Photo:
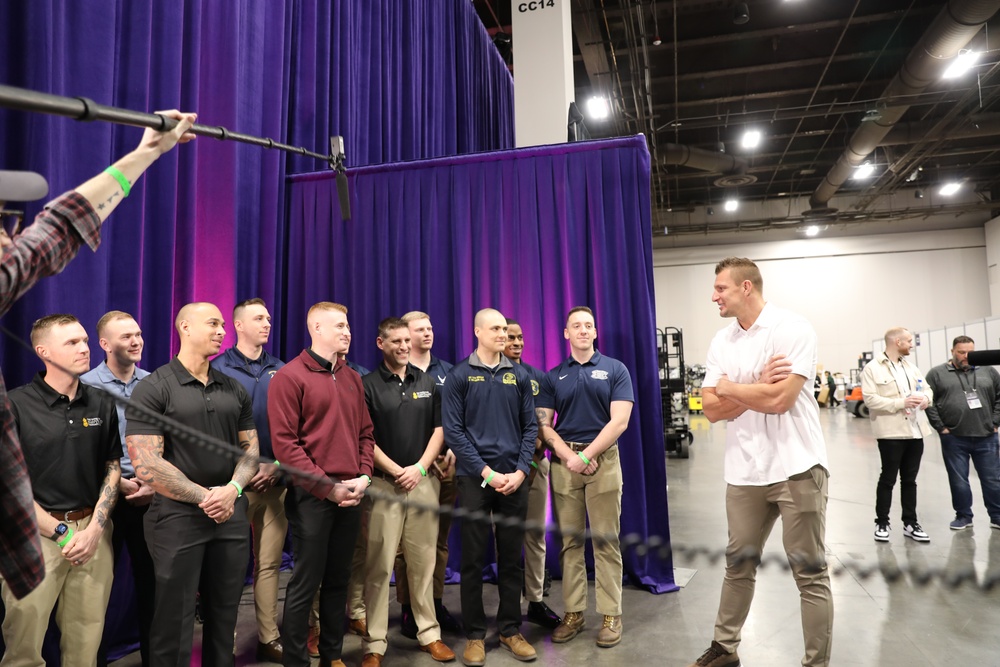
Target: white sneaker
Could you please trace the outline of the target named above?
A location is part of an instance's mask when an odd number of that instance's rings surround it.
[[[876,528],[874,532],[874,537],[875,541],[884,542],[888,542],[889,540],[890,528],[888,524],[876,524]]]
[[[929,542],[930,540],[929,535],[922,530],[921,526],[917,523],[909,524],[904,526],[904,535],[918,542]]]

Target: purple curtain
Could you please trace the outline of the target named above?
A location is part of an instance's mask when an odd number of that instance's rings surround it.
[[[331,133],[345,136],[349,166],[507,148],[513,145],[513,92],[511,76],[468,1],[353,0],[227,1],[33,0],[26,2],[0,2],[0,83],[62,95],[88,97],[100,103],[145,111],[175,108],[199,112],[199,121],[327,152]],[[193,300],[213,301],[226,313],[237,300],[260,295],[279,313],[285,261],[285,174],[323,168],[314,161],[257,148],[201,138],[158,161],[140,181],[104,227],[102,246],[96,254],[85,251],[60,275],[38,284],[2,321],[26,341],[32,321],[45,314],[64,311],[77,315],[92,335],[92,362],[103,359],[93,328],[100,316],[110,308],[132,312],[143,326],[146,348],[142,366],[152,369],[166,362],[178,346],[171,321],[180,305]],[[138,144],[141,130],[0,109],[0,169],[32,169],[48,177],[53,197],[88,179]],[[0,363],[10,388],[25,382],[42,366],[33,355],[11,341],[0,340]],[[112,626],[128,615],[128,608],[113,602],[107,623]],[[40,210],[42,201],[26,205],[29,219]],[[280,318],[273,333],[276,341],[283,337]]]
[[[305,312],[317,300],[335,300],[348,306],[354,335],[351,357],[372,369],[380,358],[374,343],[379,320],[411,310],[427,311],[436,327],[435,354],[452,361],[470,354],[474,346],[472,319],[478,308],[493,307],[521,322],[526,342],[525,361],[547,371],[569,354],[563,335],[565,313],[575,305],[589,305],[596,313],[599,350],[624,362],[632,374],[637,400],[621,448],[625,481],[621,533],[668,539],[666,481],[654,316],[648,152],[643,137],[515,150],[362,168],[351,171],[352,221],[341,220],[334,181],[328,172],[291,177],[285,306],[281,316],[287,339],[280,352],[288,358],[306,342]],[[625,571],[632,583],[658,593],[675,590],[671,561],[629,552],[625,556]],[[558,567],[558,544],[549,543],[549,567]]]

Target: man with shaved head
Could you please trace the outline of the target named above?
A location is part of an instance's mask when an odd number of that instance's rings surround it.
[[[254,424],[251,398],[238,381],[210,366],[210,359],[219,352],[225,335],[224,320],[219,308],[210,303],[191,303],[180,309],[175,322],[181,345],[176,357],[141,381],[135,389],[127,413],[126,442],[137,476],[157,493],[145,517],[145,531],[156,577],[155,609],[150,638],[150,666],[171,667],[190,664],[191,656],[196,592],[200,591],[206,621],[203,632],[201,664],[207,667],[230,667],[233,660],[233,638],[249,553],[247,505],[243,492],[258,471],[258,438]],[[156,423],[146,411],[155,412],[244,452],[241,456],[216,451],[203,442]]]
[[[527,372],[503,355],[507,340],[507,319],[496,309],[482,309],[475,315],[474,332],[478,345],[474,352],[450,371],[442,389],[442,418],[446,443],[456,454],[458,487],[463,507],[470,512],[484,512],[500,518],[513,517],[523,522],[526,518],[529,486],[523,483],[528,477],[537,434],[531,379]],[[501,645],[522,661],[535,660],[536,652],[520,633],[521,614],[520,593],[523,580],[523,569],[520,562],[524,536],[521,529],[496,523],[495,528],[499,601],[497,620]],[[490,526],[483,521],[462,521],[461,604],[467,643],[462,659],[465,665],[485,665],[486,619],[482,595],[482,576]]]

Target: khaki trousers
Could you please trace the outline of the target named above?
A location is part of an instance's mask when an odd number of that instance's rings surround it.
[[[255,565],[254,576],[254,599],[259,643],[267,643],[279,639],[280,635],[277,625],[277,609],[279,586],[279,575],[283,549],[288,529],[288,522],[284,511],[285,486],[275,486],[262,493],[247,491],[248,515],[252,528]]]
[[[437,543],[437,551],[433,584],[433,596],[435,600],[441,600],[443,596],[446,572],[449,556],[449,536],[452,523],[452,514],[439,514],[438,522]],[[395,576],[397,600],[400,604],[410,604],[410,594],[408,586],[407,563],[402,553],[398,551],[395,563]],[[454,507],[457,496],[457,484],[453,468],[451,476],[440,481],[439,507]]]
[[[557,521],[561,530],[583,534],[588,518],[593,534],[606,535],[609,539],[593,540],[597,614],[619,617],[622,613],[622,584],[623,566],[619,540],[622,488],[622,475],[617,444],[607,450],[598,458],[600,465],[595,475],[589,476],[571,472],[560,462],[553,465],[551,471],[553,499]],[[566,612],[583,612],[587,607],[587,575],[584,557],[585,540],[577,535],[564,535],[560,557],[563,573],[563,593]]]
[[[362,654],[372,653],[385,654],[387,646],[390,580],[397,552],[401,548],[407,563],[407,572],[411,604],[418,631],[417,636],[420,645],[427,645],[442,638],[436,615],[432,588],[436,561],[437,514],[396,502],[375,501],[369,520],[365,574],[364,600],[368,613],[368,637],[364,641]],[[376,477],[372,483],[377,491],[394,496],[397,500],[437,506],[440,490],[440,481],[432,476],[424,479],[408,494],[389,481]]]
[[[543,598],[546,548],[546,535],[543,531],[538,533],[526,531],[524,539],[524,577],[525,597],[528,602],[541,602]],[[529,488],[527,517],[527,521],[545,525],[551,462],[544,457],[538,464],[538,470]]]
[[[96,664],[113,577],[114,561],[112,545],[112,526],[109,520],[93,558],[81,566],[74,566],[61,555],[62,548],[45,536],[41,540],[46,575],[37,588],[20,600],[16,599],[4,581],[0,587],[6,614],[2,624],[2,633],[6,648],[0,663],[3,667],[44,667],[42,648],[51,613],[58,601],[56,620],[61,632],[61,663],[63,667],[92,667]],[[87,527],[92,519],[93,515],[77,521],[64,521],[77,534]]]
[[[765,543],[778,516],[782,519],[783,543],[800,596],[801,619],[805,645],[805,655],[801,664],[807,666],[829,666],[832,633],[833,607],[828,568],[825,557],[825,520],[828,495],[828,472],[818,465],[808,471],[794,475],[787,481],[764,486],[728,486],[725,498],[730,539],[726,551],[727,565],[715,630],[715,639],[729,652],[735,651],[739,645],[742,629],[753,599],[757,566]]]

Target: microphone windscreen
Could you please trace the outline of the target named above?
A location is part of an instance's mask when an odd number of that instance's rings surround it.
[[[1000,366],[1000,350],[977,350],[968,353],[968,364],[972,366]]]
[[[342,219],[346,221],[351,219],[350,199],[348,185],[348,180],[345,172],[338,172],[336,176],[336,183],[341,214]]]
[[[49,192],[48,184],[45,178],[35,172],[21,171],[0,171],[0,201],[13,202],[24,202],[33,201],[45,197]]]

